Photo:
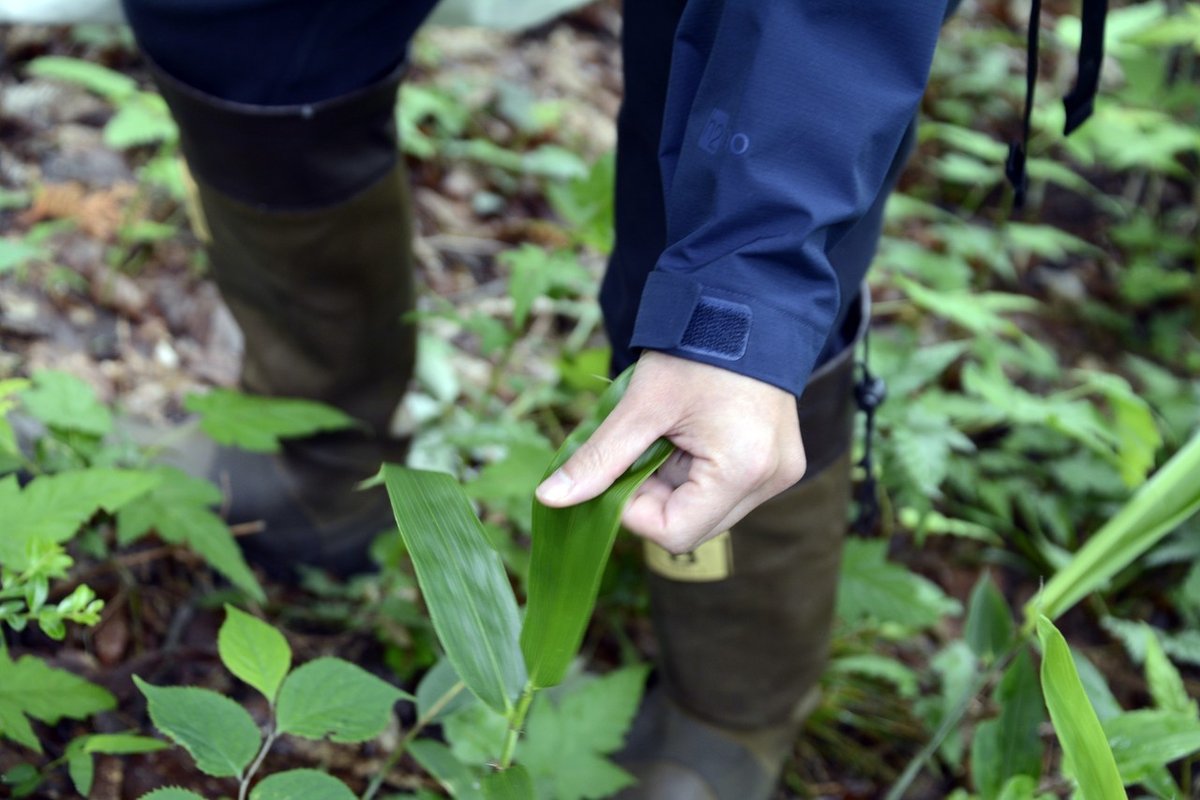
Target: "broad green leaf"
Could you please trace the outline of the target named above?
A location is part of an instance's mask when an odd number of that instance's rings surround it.
[[[1189,695],[1179,671],[1169,660],[1153,628],[1144,623],[1146,648],[1145,667],[1147,682],[1156,707],[1166,711],[1177,712],[1194,718],[1198,715],[1197,703]]]
[[[412,699],[410,695],[353,664],[337,658],[326,657],[314,660],[295,669],[285,680],[279,692],[277,707],[277,726],[280,733],[288,733],[318,740],[328,737],[335,742],[349,743],[366,741],[378,735],[386,728],[396,702],[402,699]]]
[[[118,542],[126,544],[154,530],[167,542],[186,545],[199,554],[214,568],[253,599],[265,603],[265,593],[246,561],[227,524],[208,508],[221,500],[220,491],[210,482],[190,476],[176,468],[160,468],[155,472],[160,482],[149,492],[126,505],[118,514]]]
[[[250,793],[250,800],[355,800],[356,796],[345,784],[327,773],[312,769],[297,769],[284,772],[272,774],[257,784]]]
[[[476,696],[496,710],[506,714],[526,683],[525,666],[517,643],[520,623],[515,598],[498,554],[492,548],[460,485],[451,475],[408,469],[387,463],[382,470],[399,529],[412,558],[422,593],[439,639],[457,673]]]
[[[103,436],[112,431],[113,421],[108,408],[99,401],[94,391],[87,383],[67,373],[50,370],[42,370],[33,374],[34,387],[21,394],[22,404],[31,415],[51,428],[76,431],[95,436]]]
[[[554,686],[562,680],[581,643],[596,600],[600,581],[618,530],[623,509],[637,488],[666,460],[675,447],[661,439],[652,445],[610,488],[593,500],[564,508],[551,508],[534,499],[531,564],[527,588],[526,618],[521,633],[521,649],[529,669],[530,681],[536,687]],[[632,375],[631,366],[598,398],[596,409],[569,436],[546,471],[544,478],[554,472],[589,438],[618,403]]]
[[[0,646],[0,738],[7,738],[37,752],[42,752],[40,744],[29,722],[31,718],[53,725],[63,718],[83,719],[93,714],[115,708],[115,699],[108,691],[64,670],[53,668],[34,656],[27,655],[13,661],[4,649]]]
[[[458,759],[447,746],[433,739],[417,739],[410,744],[409,751],[413,758],[427,772],[456,800],[482,800],[483,796],[480,780],[468,766]]]
[[[853,625],[866,617],[881,622],[892,622],[916,629],[930,627],[949,614],[956,614],[961,610],[958,603],[944,594],[935,584],[900,565],[886,561],[886,541],[850,539],[845,542],[841,574],[837,595],[837,614],[844,621]]]
[[[1200,431],[1142,486],[1129,502],[1091,537],[1064,568],[1058,571],[1025,607],[1027,626],[1032,626],[1039,614],[1053,620],[1071,608],[1086,595],[1106,585],[1109,580],[1200,509]]]
[[[60,543],[72,538],[98,510],[113,512],[151,489],[158,481],[158,476],[151,472],[94,467],[89,469],[39,476],[20,490],[14,475],[0,480],[0,517],[4,522],[3,534],[0,538],[0,564],[17,571],[28,569],[28,549],[31,542]]]
[[[89,797],[94,776],[94,765],[93,754],[98,753],[122,755],[154,752],[168,748],[169,744],[161,740],[135,734],[97,734],[77,737],[68,746],[64,755],[67,759],[68,773],[77,792],[84,797]]]
[[[964,636],[975,654],[984,661],[990,661],[1006,651],[1013,639],[1013,627],[1012,614],[1004,598],[995,585],[988,572],[983,572],[976,584],[969,600]]]
[[[164,787],[153,791],[142,796],[139,800],[205,800],[204,797],[191,791],[176,787]]]
[[[556,702],[546,693],[537,694],[527,722],[525,735],[518,745],[518,761],[524,764],[540,787],[549,787],[550,792],[542,792],[561,800],[577,800],[608,797],[633,782],[633,778],[605,757],[621,747],[639,704],[647,671],[646,667],[638,666],[622,669],[573,687]]]
[[[184,403],[186,410],[200,415],[200,427],[218,443],[256,452],[278,452],[281,439],[307,436],[315,433],[353,428],[359,423],[338,409],[314,401],[290,398],[273,398],[244,394],[232,390],[217,389],[204,394],[189,394]]]
[[[219,630],[218,647],[220,658],[230,672],[259,691],[274,705],[277,693],[291,665],[292,652],[283,634],[268,624],[231,606],[226,604],[226,619]]]
[[[1027,649],[1022,649],[1005,672],[993,695],[1000,712],[998,718],[982,722],[976,730],[972,745],[972,778],[976,789],[985,800],[999,797],[1008,778],[1017,775],[1029,775],[1033,780],[1040,779],[1043,749],[1037,730],[1046,717],[1033,664]]]
[[[54,79],[79,85],[113,102],[119,102],[130,97],[137,92],[137,84],[133,79],[123,74],[90,61],[75,58],[59,56],[45,56],[32,60],[26,67],[27,73],[35,76]]]
[[[1042,689],[1056,734],[1084,798],[1088,800],[1126,800],[1127,796],[1108,740],[1082,686],[1066,641],[1048,618],[1042,615],[1037,621],[1037,631],[1043,654],[1041,670]]]
[[[1106,722],[1103,727],[1123,781],[1128,784],[1141,782],[1152,776],[1162,767],[1200,751],[1200,720],[1192,713],[1145,709],[1127,712]]]
[[[513,765],[502,771],[489,774],[484,779],[482,785],[484,797],[488,800],[535,800],[533,784],[528,772],[520,765]]]
[[[500,761],[508,729],[507,717],[483,703],[473,703],[444,718],[442,725],[445,736],[455,757],[465,764],[480,766],[495,764]]]
[[[259,728],[246,710],[232,700],[211,690],[195,687],[156,687],[134,676],[134,682],[147,699],[150,718],[159,730],[188,751],[201,771],[215,777],[240,777],[255,756],[261,744]]]
[[[423,676],[416,689],[416,702],[419,719],[424,720],[427,725],[451,714],[473,701],[472,697],[447,658],[442,658]]]

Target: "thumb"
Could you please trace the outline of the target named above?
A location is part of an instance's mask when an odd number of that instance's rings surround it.
[[[536,490],[537,499],[546,506],[563,507],[578,504],[594,498],[610,487],[659,436],[659,432],[643,421],[644,417],[636,413],[623,413],[620,404],[612,413],[561,467],[548,477]]]

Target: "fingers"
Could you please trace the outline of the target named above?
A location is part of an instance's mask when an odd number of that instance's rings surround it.
[[[610,487],[659,436],[661,432],[647,415],[638,412],[626,396],[587,441],[557,470],[538,487],[536,493],[538,500],[547,506],[560,507],[574,505],[594,498]]]

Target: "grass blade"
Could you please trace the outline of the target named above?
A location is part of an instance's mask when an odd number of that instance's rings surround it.
[[[531,562],[529,575],[526,617],[520,638],[532,686],[542,688],[559,684],[578,650],[593,609],[603,571],[619,526],[622,511],[635,490],[665,461],[674,448],[668,441],[658,440],[607,491],[590,501],[565,508],[550,508],[534,499]],[[627,370],[601,395],[594,413],[577,427],[558,452],[546,472],[546,477],[563,464],[594,431],[614,408],[627,387],[633,369]]]
[[[1103,728],[1084,690],[1065,639],[1049,619],[1042,615],[1037,622],[1037,630],[1043,653],[1041,671],[1042,689],[1057,737],[1072,768],[1083,800],[1127,800],[1120,774]]]
[[[413,470],[390,464],[384,466],[383,475],[399,528],[414,564],[421,590],[440,641],[454,669],[472,692],[496,711],[507,714],[526,683],[525,667],[518,644],[519,618],[516,602],[499,556],[490,544],[460,484],[449,474]]]
[[[1200,509],[1200,432],[1198,432],[1079,550],[1068,565],[1053,576],[1025,608],[1028,629],[1040,614],[1054,620],[1088,594],[1103,586],[1115,575]]]

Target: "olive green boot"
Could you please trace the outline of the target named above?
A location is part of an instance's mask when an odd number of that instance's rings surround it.
[[[652,614],[659,645],[659,685],[650,692],[618,761],[640,781],[618,797],[628,800],[760,800],[771,797],[803,720],[818,702],[817,683],[826,661],[842,547],[851,495],[850,450],[854,413],[854,346],[850,346],[814,374],[799,404],[800,424],[809,464],[805,478],[795,486],[763,504],[730,530],[689,554],[675,557],[653,544],[646,544]],[[848,338],[855,341],[866,312],[853,314]]]
[[[161,72],[155,78],[181,129],[182,146],[196,187],[195,226],[208,245],[212,275],[245,337],[242,390],[258,395],[313,399],[336,406],[360,421],[362,429],[289,442],[280,455],[251,454],[190,438],[180,459],[218,482],[226,494],[226,515],[231,523],[262,521],[262,532],[244,539],[246,553],[273,573],[286,576],[297,562],[346,573],[368,566],[367,547],[376,534],[394,525],[384,490],[354,491],[358,482],[376,473],[382,460],[403,461],[403,446],[389,437],[389,423],[413,370],[416,334],[402,318],[413,306],[409,186],[397,146],[393,110],[399,74],[351,95],[302,106],[259,107],[227,102],[195,91]]]

